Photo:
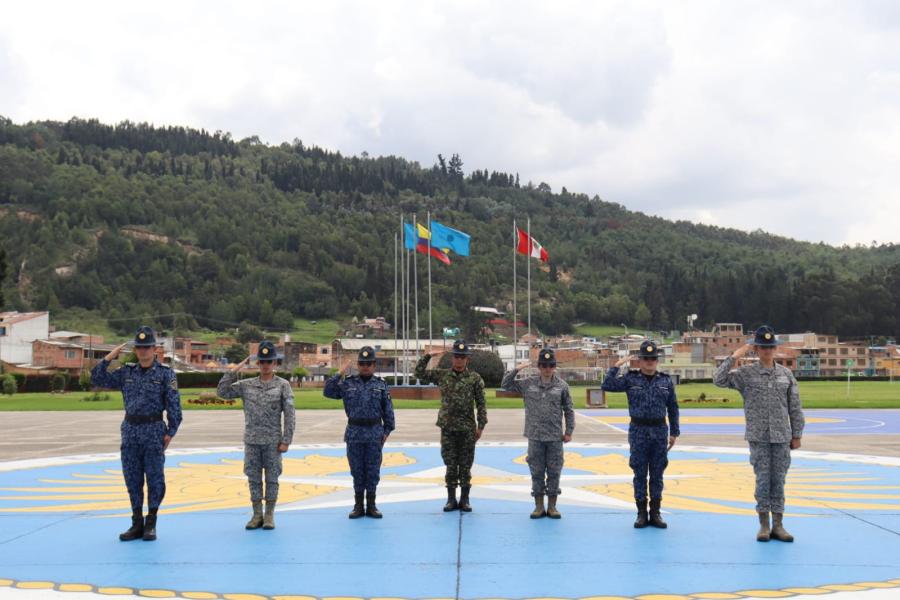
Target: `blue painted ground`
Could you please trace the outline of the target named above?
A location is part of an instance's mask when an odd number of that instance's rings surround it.
[[[430,483],[438,495],[428,499],[392,500],[382,506],[385,519],[347,520],[347,506],[279,512],[276,531],[243,531],[248,511],[242,507],[162,515],[157,543],[120,543],[116,536],[126,525],[126,519],[108,517],[111,511],[11,512],[27,507],[59,505],[48,490],[74,473],[98,477],[119,466],[115,461],[0,472],[0,578],[162,590],[287,595],[417,598],[557,597],[574,598],[600,595],[683,594],[885,581],[900,577],[900,466],[861,464],[813,458],[795,458],[792,469],[797,474],[795,504],[815,498],[813,506],[797,506],[799,516],[788,518],[796,543],[755,543],[756,517],[673,507],[668,512],[669,530],[634,530],[632,509],[562,503],[563,520],[529,520],[529,498],[512,489],[506,498],[474,496],[474,513],[442,513],[440,483]],[[752,500],[701,495],[709,486],[689,487],[695,483],[736,480],[731,470],[745,471],[746,455],[672,451],[670,470],[698,473],[670,490],[727,508],[752,508]],[[476,464],[522,477],[527,467],[510,462],[523,454],[524,447],[479,447]],[[438,448],[389,448],[415,460],[415,464],[385,469],[385,475],[407,476],[440,464]],[[616,461],[625,457],[619,449],[574,445],[568,450],[584,457]],[[240,454],[170,457],[169,464],[215,465]],[[340,449],[292,449],[288,458],[341,454]],[[575,481],[564,482],[564,499],[575,497]],[[503,496],[503,481],[483,485]],[[346,481],[346,471],[326,476]],[[590,468],[565,473],[583,476]]]
[[[878,434],[900,434],[900,409],[805,409],[804,414],[807,419],[804,435],[855,435]],[[744,431],[743,422],[730,423],[714,422],[689,422],[693,419],[701,420],[705,417],[721,420],[731,417],[742,419],[742,409],[688,409],[681,407],[680,416],[690,418],[681,424],[682,434],[743,435]],[[576,411],[583,415],[601,419],[614,418],[610,425],[623,431],[627,431],[627,424],[620,422],[622,417],[627,416],[627,409],[584,409]],[[815,422],[816,418],[828,419],[828,422]]]

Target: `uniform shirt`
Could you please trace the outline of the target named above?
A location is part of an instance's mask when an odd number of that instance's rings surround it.
[[[436,424],[440,428],[455,431],[475,430],[476,426],[476,418],[472,408],[477,412],[477,429],[484,429],[487,423],[487,414],[483,379],[477,372],[466,369],[461,372],[444,369],[426,370],[430,355],[425,354],[418,362],[415,371],[415,376],[422,382],[435,384],[441,388],[441,403]]]
[[[560,441],[564,435],[571,435],[575,426],[575,418],[572,400],[568,384],[555,373],[548,383],[544,383],[540,375],[516,380],[519,369],[514,369],[504,376],[501,386],[503,390],[522,393],[525,407],[525,421],[524,436],[531,440],[542,441]],[[563,418],[565,422],[565,432],[562,427]]]
[[[613,392],[626,392],[630,417],[642,419],[665,419],[668,413],[669,435],[676,437],[680,436],[679,413],[674,386],[670,377],[666,373],[657,372],[652,378],[648,378],[638,370],[629,371],[619,376],[619,367],[613,367],[608,370],[601,387],[604,391]]]
[[[345,431],[344,441],[349,443],[360,442],[380,442],[395,429],[395,420],[392,402],[386,382],[381,377],[373,376],[367,381],[357,375],[343,378],[339,374],[327,379],[324,390],[324,396],[333,399],[342,399],[347,419],[374,419],[379,421],[379,425],[369,426],[348,424]]]
[[[744,408],[746,425],[745,440],[755,442],[783,443],[790,442],[791,438],[800,438],[805,424],[797,383],[790,370],[776,363],[772,369],[765,368],[758,362],[732,370],[734,359],[729,356],[716,370],[713,380],[717,386],[735,389],[740,392],[744,400]]]
[[[237,381],[238,373],[229,371],[224,374],[217,387],[217,394],[224,399],[242,398],[245,419],[244,442],[250,444],[291,444],[295,429],[295,408],[293,391],[288,381],[277,376],[266,382],[257,377]]]
[[[182,413],[176,375],[171,368],[155,360],[149,368],[143,369],[139,364],[129,363],[112,372],[108,371],[110,361],[103,359],[91,371],[91,382],[93,386],[113,390],[121,390],[126,414],[136,416],[150,416],[165,412],[167,419],[166,435],[175,436],[182,420]]]

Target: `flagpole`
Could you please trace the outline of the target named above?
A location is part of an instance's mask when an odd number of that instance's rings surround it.
[[[529,249],[527,257],[527,285],[528,293],[527,291],[528,317],[528,335],[531,336],[531,271],[530,262],[533,246],[533,242],[530,233],[530,215],[527,220],[527,229]]]
[[[418,360],[420,348],[419,341],[419,323],[418,300],[417,267],[417,263],[418,229],[417,218],[415,214],[413,216],[413,228],[415,236],[414,243],[414,248],[412,253],[413,261],[413,281],[415,318],[414,318],[416,343],[415,341],[415,354],[416,360]]]
[[[405,250],[406,257],[405,259],[406,269],[405,281],[406,291],[406,302],[405,306],[406,318],[406,333],[404,342],[405,372],[405,385],[409,385],[411,377],[410,358],[409,356],[410,344],[409,340],[410,326],[410,257],[409,250]]]
[[[395,232],[394,241],[394,313],[393,326],[395,342],[394,351],[394,360],[393,377],[394,385],[397,385],[397,378],[399,373],[397,356],[398,344],[398,283],[398,234]]]
[[[402,351],[403,379],[403,385],[408,385],[408,359],[407,355],[408,335],[408,256],[406,248],[406,232],[404,223],[403,232],[403,238],[404,242],[401,249],[401,287],[403,328]]]
[[[514,220],[514,233],[513,256],[513,340],[514,344],[513,361],[513,369],[516,366],[518,357],[517,356],[517,305],[516,260],[518,235],[518,231],[515,219]]]
[[[405,375],[406,371],[405,354],[406,325],[405,304],[405,273],[404,269],[405,247],[405,232],[403,224],[403,215],[401,212],[400,225],[401,232],[400,235],[401,242],[399,251],[400,263],[400,303],[401,339],[396,350],[399,354],[400,359],[401,385],[405,385]]]
[[[427,214],[428,229],[429,233],[428,240],[428,253],[426,259],[428,263],[428,310],[429,332],[428,343],[431,344],[433,339],[432,318],[432,289],[431,282],[432,284],[431,267],[431,219],[430,210]]]

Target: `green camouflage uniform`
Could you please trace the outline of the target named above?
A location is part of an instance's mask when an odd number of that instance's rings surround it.
[[[447,487],[466,486],[471,485],[471,470],[474,459],[476,429],[484,429],[487,423],[487,415],[483,380],[479,374],[468,369],[460,373],[444,369],[425,370],[431,357],[425,354],[416,365],[415,376],[422,382],[435,384],[441,388],[441,404],[436,424],[441,430],[441,455],[447,469],[445,479]]]

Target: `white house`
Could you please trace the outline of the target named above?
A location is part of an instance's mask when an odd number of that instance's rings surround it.
[[[30,364],[32,360],[32,341],[40,339],[47,339],[49,335],[49,312],[41,312],[22,313],[16,312],[1,312],[0,317],[0,360],[12,364]]]

